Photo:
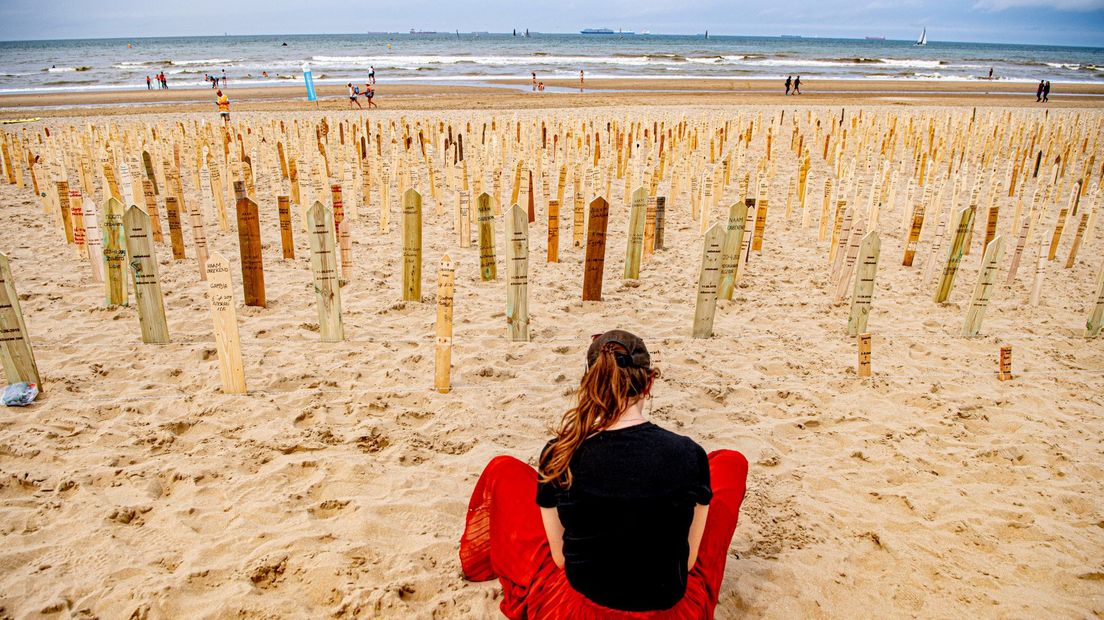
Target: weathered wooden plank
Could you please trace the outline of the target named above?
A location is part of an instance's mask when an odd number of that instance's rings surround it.
[[[871,304],[878,261],[880,256],[880,238],[877,231],[870,231],[862,240],[859,251],[859,259],[852,294],[851,305],[847,329],[848,335],[854,337],[866,331]]]
[[[451,389],[451,365],[454,301],[454,289],[455,271],[454,264],[447,254],[442,258],[438,273],[437,284],[435,366],[434,388],[440,393],[448,393]]]
[[[84,195],[82,210],[86,228],[87,254],[90,264],[93,283],[102,283],[104,279],[104,265],[103,242],[102,234],[95,202],[88,197]]]
[[[225,394],[241,394],[246,392],[246,387],[234,296],[229,261],[218,252],[213,252],[206,263],[209,300],[214,329],[222,389]]]
[[[182,260],[186,257],[181,224],[180,209],[180,205],[175,195],[166,195],[166,208],[174,260]]]
[[[722,249],[718,290],[718,299],[732,300],[734,292],[734,286],[743,255],[743,249],[747,212],[747,203],[740,201],[736,201],[730,206]]]
[[[645,187],[638,187],[632,194],[629,222],[627,232],[627,244],[623,278],[628,279],[639,279],[643,248],[643,240],[648,196]]]
[[[998,235],[986,246],[978,279],[973,292],[972,300],[967,312],[963,330],[963,336],[969,338],[975,337],[978,335],[995,281],[1000,262],[1003,257],[1003,237]]]
[[[697,298],[692,333],[693,338],[708,338],[712,336],[720,274],[721,254],[726,230],[719,224],[715,224],[706,231],[704,238],[702,265],[698,281]]]
[[[477,199],[478,227],[478,239],[480,251],[480,268],[481,280],[486,282],[496,280],[497,276],[495,245],[493,205],[492,197],[485,192],[478,195]]]
[[[123,218],[123,205],[116,198],[112,197],[104,202],[103,209],[103,243],[102,252],[105,268],[106,305],[111,306],[119,305],[124,306],[128,305],[128,291],[122,265],[126,262],[125,237]]]
[[[604,270],[604,265],[609,206],[605,199],[598,197],[590,203],[590,212],[584,263],[584,275],[582,297],[583,301],[601,301]]]
[[[858,353],[857,376],[861,378],[870,377],[872,373],[871,364],[871,334],[867,333],[862,333],[857,337]]]
[[[549,201],[548,206],[547,256],[546,260],[550,263],[555,263],[559,262],[559,247],[560,219],[559,215],[560,207],[560,202],[554,199]]]
[[[42,382],[30,342],[29,334],[26,327],[8,258],[5,254],[0,253],[0,362],[4,370],[5,385],[23,382],[37,384],[41,393]]]
[[[281,241],[282,255],[284,259],[295,259],[294,248],[293,227],[291,217],[291,204],[288,196],[284,195],[277,196],[279,222],[281,237]]]
[[[506,308],[507,336],[511,341],[529,341],[528,285],[528,213],[515,203],[506,215],[507,303]]]
[[[265,281],[263,265],[261,237],[258,206],[254,201],[239,192],[239,197],[236,203],[236,209],[241,268],[243,277],[244,305],[266,307]],[[235,190],[239,189],[240,181],[235,183]]]
[[[1095,303],[1087,319],[1085,335],[1086,338],[1096,338],[1101,332],[1101,328],[1104,327],[1104,264],[1103,262],[1099,270],[1096,282]]]
[[[665,225],[666,197],[657,195],[656,200],[655,238],[654,242],[656,251],[664,248],[664,235]]]
[[[938,286],[933,297],[934,303],[944,303],[949,297],[960,262],[963,255],[966,238],[972,222],[973,210],[967,207],[958,212],[953,220],[955,232]]]
[[[343,340],[343,328],[334,225],[333,212],[320,201],[316,201],[308,211],[309,241],[311,249],[311,265],[318,312],[321,342],[339,342]]]
[[[402,197],[403,219],[402,239],[403,243],[403,284],[402,299],[406,301],[421,301],[422,261],[422,197],[415,189],[407,189]]]
[[[148,344],[168,344],[170,340],[165,313],[162,292],[159,280],[157,258],[150,235],[150,219],[148,214],[138,206],[132,205],[126,211],[123,219],[125,228],[127,253],[141,329],[142,341]]]

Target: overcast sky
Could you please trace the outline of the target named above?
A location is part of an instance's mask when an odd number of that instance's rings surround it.
[[[1104,0],[577,0],[477,0],[472,2],[431,0],[182,0],[0,0],[0,40],[9,40],[233,34],[294,34],[405,31],[410,29],[508,32],[513,28],[545,32],[574,32],[590,26],[661,33],[692,34],[708,30],[714,34],[833,36],[846,37],[881,36],[904,39],[915,38],[922,27],[928,27],[930,40],[1082,45],[1104,47]]]

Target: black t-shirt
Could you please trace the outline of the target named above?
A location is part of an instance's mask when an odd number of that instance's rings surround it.
[[[542,507],[556,507],[564,529],[565,575],[573,588],[599,605],[626,611],[668,610],[683,597],[687,585],[688,537],[695,504],[708,504],[712,498],[708,459],[704,450],[692,440],[647,422],[634,426],[600,433],[584,441],[571,460],[572,486],[565,491],[554,483],[539,483],[536,501]]]

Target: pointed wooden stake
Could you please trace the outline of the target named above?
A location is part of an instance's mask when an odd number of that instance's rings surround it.
[[[862,333],[857,337],[858,351],[857,375],[861,378],[869,377],[872,375],[871,360],[871,333]]]
[[[103,207],[103,248],[102,253],[105,266],[106,306],[128,306],[128,291],[123,270],[126,257],[125,242],[125,233],[123,221],[123,205],[116,198],[112,197],[105,201]]]
[[[321,342],[341,342],[343,338],[343,330],[335,237],[333,212],[321,202],[316,201],[308,211],[308,226],[311,251],[311,265],[318,312]]]
[[[496,280],[497,275],[494,227],[493,201],[490,195],[484,192],[477,197],[478,229],[478,239],[480,251],[480,272],[482,281],[487,282]]]
[[[42,392],[41,380],[20,306],[8,258],[5,254],[0,253],[0,361],[4,370],[5,385],[24,382],[37,384]]]
[[[262,307],[266,306],[265,284],[258,207],[256,203],[243,195],[237,201],[236,205],[241,265],[245,305]]]
[[[143,342],[149,344],[166,344],[170,342],[165,313],[162,292],[159,281],[157,258],[149,232],[150,219],[147,213],[139,207],[133,205],[127,209],[124,217],[126,247],[139,317]]]
[[[440,393],[445,394],[451,390],[451,365],[454,301],[454,291],[455,269],[450,257],[446,254],[442,259],[438,272],[437,285],[437,304],[434,388]]]
[[[972,296],[972,300],[966,316],[963,332],[964,337],[972,338],[978,335],[995,281],[1000,262],[1003,257],[1003,237],[998,235],[987,245],[983,257],[981,270]]]
[[[231,274],[228,260],[216,251],[208,259],[206,264],[209,300],[214,328],[222,388],[224,393],[233,394],[241,394],[246,392],[246,388]]]
[[[402,297],[404,301],[421,301],[422,260],[422,197],[415,189],[407,189],[403,194],[402,202],[403,214],[403,286]]]
[[[623,279],[639,279],[639,275],[642,257],[644,232],[647,202],[647,190],[642,186],[633,191],[627,235],[627,246]]]
[[[281,194],[278,198],[278,211],[281,240],[282,254],[284,259],[295,259],[294,249],[293,228],[291,218],[291,210],[289,197]]]
[[[693,338],[708,338],[712,336],[720,274],[721,256],[722,247],[725,236],[725,229],[718,223],[710,227],[704,236],[702,266],[700,272],[695,313],[692,334]]]
[[[548,220],[547,243],[547,262],[551,263],[555,263],[559,262],[559,211],[560,203],[556,200],[550,200],[548,203]]]
[[[860,246],[855,281],[852,293],[851,306],[847,328],[848,335],[854,337],[866,331],[871,304],[875,278],[880,252],[880,238],[877,231],[871,231],[863,238]]]
[[[747,205],[741,201],[736,201],[730,207],[721,257],[718,295],[718,299],[729,300],[733,298],[735,281],[736,281],[743,254],[742,250],[745,231],[747,212]]]
[[[598,197],[590,203],[590,214],[588,226],[584,265],[584,275],[582,297],[583,301],[602,301],[602,293],[609,204],[604,198]]]
[[[1096,287],[1095,302],[1094,306],[1086,322],[1086,326],[1085,337],[1090,339],[1098,336],[1104,323],[1104,264],[1102,264],[1097,277]]]
[[[506,214],[507,301],[506,316],[508,337],[515,341],[529,341],[528,286],[528,214],[516,203]]]
[[[971,225],[973,211],[967,207],[958,212],[953,220],[955,228],[955,235],[951,244],[939,284],[933,297],[934,303],[942,303],[946,301],[950,294],[957,271],[963,255],[966,237]]]
[[[1013,377],[1011,370],[1012,366],[1012,346],[1002,346],[1000,350],[998,372],[998,380],[1003,381],[1011,380]]]

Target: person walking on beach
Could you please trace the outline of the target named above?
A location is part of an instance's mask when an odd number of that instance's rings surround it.
[[[582,92],[584,87],[584,71],[580,70],[579,74],[580,80],[580,92]]]
[[[222,84],[222,88],[226,88],[227,86],[227,78],[225,69],[223,69],[222,72],[221,80]]]
[[[1037,89],[1037,97],[1036,101],[1039,102],[1042,100],[1042,97],[1045,86],[1045,80],[1040,80]]]
[[[151,78],[148,74],[146,77],[147,90],[152,90],[151,82]]]
[[[379,107],[373,103],[374,91],[370,83],[366,83],[366,87],[364,95],[365,96],[370,109],[373,107]]]
[[[371,84],[375,84],[376,83],[375,72],[374,66],[370,66],[369,77],[370,82]]]
[[[220,117],[225,126],[229,124],[230,116],[230,102],[228,96],[223,93],[221,89],[216,91],[216,101]]]
[[[531,71],[532,85],[533,92],[537,90],[537,77],[535,71]]]
[[[580,381],[576,405],[564,413],[556,434],[540,453],[537,470],[513,456],[496,456],[484,469],[471,496],[459,550],[463,576],[472,581],[500,580],[504,589],[500,609],[506,617],[558,620],[573,618],[712,618],[720,594],[726,560],[746,489],[748,460],[736,450],[719,450],[708,454],[694,441],[648,421],[643,414],[658,375],[643,340],[627,331],[613,330],[594,337],[586,353],[587,368]]]
[[[991,80],[993,79],[993,69],[994,68],[990,67],[988,73],[988,79]]]
[[[1045,83],[1043,88],[1042,99],[1043,102],[1048,102],[1051,89],[1051,83],[1048,79]]]
[[[793,95],[800,95],[800,90],[801,78],[799,74],[795,80],[793,84]]]
[[[355,103],[357,107],[363,109],[359,101],[359,97],[358,88],[354,88],[352,84],[348,82],[347,86],[348,90],[349,104],[350,109],[352,108],[354,103]]]
[[[787,76],[787,78],[785,82],[785,95],[789,96],[791,88],[792,84],[792,76]]]

